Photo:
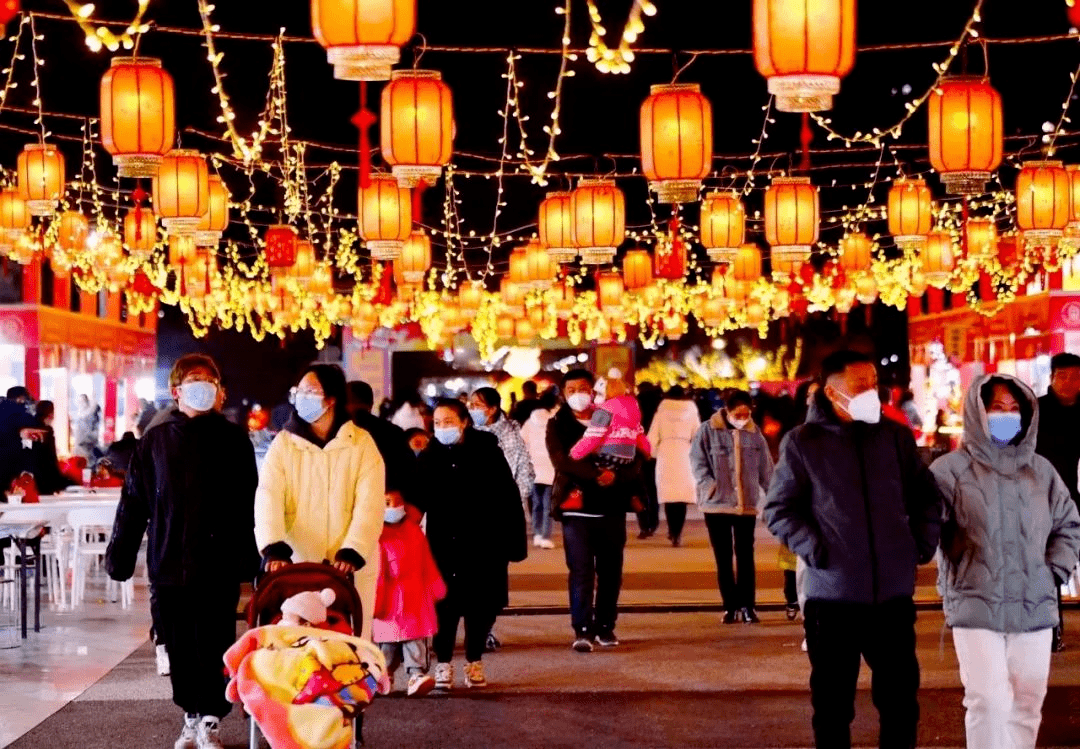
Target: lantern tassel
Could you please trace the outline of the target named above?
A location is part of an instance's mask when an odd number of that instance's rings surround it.
[[[136,189],[133,191],[132,196],[134,203],[135,237],[136,242],[141,242],[143,237],[142,234],[142,202],[147,197],[147,193],[142,190],[141,182],[137,182]]]
[[[360,96],[361,108],[353,118],[352,122],[360,131],[359,145],[360,169],[360,184],[363,189],[371,186],[371,147],[369,129],[377,120],[375,114],[366,108],[367,94],[367,81],[360,81]]]
[[[811,166],[810,155],[810,145],[813,139],[813,133],[810,124],[809,112],[804,112],[802,116],[802,125],[800,133],[800,140],[802,147],[802,158],[800,168],[804,172],[809,171]]]
[[[422,215],[422,196],[423,192],[428,186],[424,179],[420,179],[417,184],[412,193],[412,217],[414,222],[420,222]]]

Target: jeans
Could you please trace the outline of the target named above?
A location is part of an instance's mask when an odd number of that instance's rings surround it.
[[[743,608],[753,609],[756,604],[756,574],[754,552],[755,517],[720,513],[705,513],[705,520],[717,568],[718,583],[725,609],[730,612]],[[733,568],[733,538],[734,542],[734,556],[736,567]]]
[[[552,532],[551,505],[552,485],[533,484],[532,521],[533,534],[549,540]]]
[[[496,619],[487,606],[475,604],[469,605],[451,590],[446,597],[436,603],[438,630],[433,639],[433,647],[438,663],[448,663],[452,660],[456,642],[459,623],[464,620],[465,638],[465,654],[468,662],[480,661],[485,651],[487,637]]]
[[[687,512],[688,505],[684,503],[664,503],[664,513],[668,528],[668,535],[670,539],[675,540],[680,539],[684,528]]]
[[[798,606],[799,602],[797,583],[797,575],[795,570],[783,570],[784,584],[784,593],[785,601],[788,606]]]
[[[1019,634],[1007,634],[977,629],[954,628],[953,638],[965,694],[967,747],[974,749],[1034,749],[1041,720],[1042,705],[1046,694],[1050,668],[1052,629]]]
[[[626,523],[623,515],[616,514],[608,517],[564,517],[562,522],[565,558],[569,572],[568,581],[572,626],[577,636],[612,634],[616,623],[618,602],[621,588],[624,550],[626,542]]]
[[[426,674],[429,667],[429,651],[427,638],[421,638],[407,641],[380,643],[379,647],[386,661],[386,673],[390,675],[394,674],[404,660],[407,675]]]
[[[872,672],[871,689],[872,700],[880,715],[880,749],[910,749],[915,748],[920,711],[917,696],[920,680],[920,673],[915,648],[915,607],[912,598],[898,598],[878,604],[856,604],[812,599],[805,601],[804,622],[811,669],[810,685],[813,710],[813,727],[817,749],[851,749],[850,725],[855,715],[854,705],[861,658],[865,659]]]

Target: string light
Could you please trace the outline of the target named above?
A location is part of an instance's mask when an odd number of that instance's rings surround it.
[[[607,33],[597,6],[595,0],[585,0],[592,29],[589,40],[589,47],[586,53],[587,59],[602,73],[626,74],[630,72],[630,64],[635,58],[631,47],[645,29],[642,16],[654,16],[657,11],[656,6],[649,0],[634,0],[617,48],[609,48],[604,39]],[[569,16],[569,2],[565,13]]]
[[[151,26],[142,22],[148,8],[150,0],[138,0],[138,7],[135,16],[118,37],[107,26],[112,24],[94,26],[90,21],[95,9],[94,3],[79,3],[74,0],[63,0],[72,14],[72,18],[84,32],[86,46],[93,52],[99,52],[104,48],[114,53],[122,47],[128,51],[137,47],[139,36],[146,33]]]

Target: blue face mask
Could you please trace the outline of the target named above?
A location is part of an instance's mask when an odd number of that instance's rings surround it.
[[[180,386],[179,401],[181,406],[197,413],[204,413],[212,409],[217,399],[217,387],[214,383],[202,381],[185,383]]]
[[[295,397],[294,404],[297,414],[301,419],[308,423],[313,423],[319,419],[327,410],[323,396],[319,395],[303,393],[298,393]]]
[[[403,505],[396,507],[387,507],[384,511],[384,522],[388,524],[396,524],[401,522],[406,516],[406,509]]]
[[[484,411],[477,409],[470,409],[469,414],[475,426],[480,427],[487,425],[487,415]]]
[[[1021,413],[992,412],[987,414],[988,429],[991,436],[998,443],[1004,445],[1012,441],[1022,429]]]
[[[447,446],[457,444],[462,439],[462,431],[456,427],[440,428],[436,427],[434,430],[434,436],[440,443]]]

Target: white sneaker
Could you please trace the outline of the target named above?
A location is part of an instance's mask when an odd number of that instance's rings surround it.
[[[808,652],[808,648],[807,641],[804,637],[801,644],[801,648],[802,652]]]
[[[436,687],[436,682],[434,678],[427,674],[418,674],[410,676],[408,683],[406,692],[407,696],[422,696],[431,692]]]
[[[159,676],[170,676],[170,663],[165,644],[160,644],[156,646],[156,660],[157,672]]]
[[[199,716],[191,714],[185,714],[184,721],[184,726],[180,735],[174,744],[174,749],[197,749],[197,733],[199,721]]]
[[[449,663],[437,663],[435,670],[435,689],[447,691],[453,688],[454,674],[453,664]]]
[[[556,548],[555,543],[549,539],[541,538],[537,546],[542,549],[552,549]]]
[[[196,743],[197,749],[224,749],[224,748],[219,736],[219,719],[212,716],[203,716],[197,727],[197,732]]]
[[[533,536],[533,546],[539,548],[543,540],[541,536],[538,534]]]
[[[483,664],[481,661],[476,661],[467,663],[465,669],[465,686],[471,688],[479,688],[486,687],[487,685]]]

